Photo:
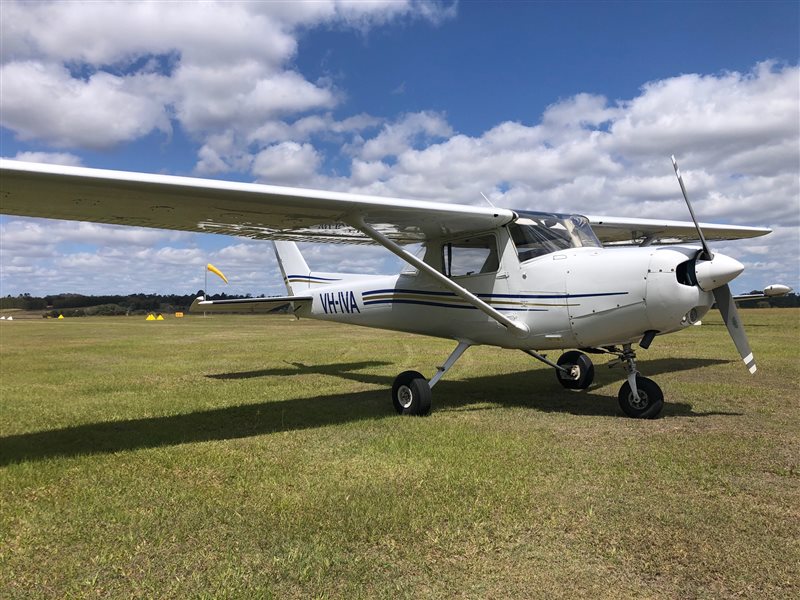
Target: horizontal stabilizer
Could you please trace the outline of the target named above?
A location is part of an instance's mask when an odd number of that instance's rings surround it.
[[[289,304],[295,309],[300,305],[312,302],[311,296],[290,296],[258,298],[206,300],[201,296],[194,300],[188,312],[197,313],[203,312],[226,313],[269,313]]]

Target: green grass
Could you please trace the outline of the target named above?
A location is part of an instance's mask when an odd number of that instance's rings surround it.
[[[427,418],[396,417],[387,392],[396,373],[411,367],[430,375],[452,349],[454,342],[278,317],[220,317],[146,322],[138,318],[96,318],[0,322],[0,596],[9,598],[250,597],[256,598],[595,597],[797,597],[800,593],[800,411],[799,310],[742,311],[760,371],[749,377],[715,311],[698,327],[659,339],[639,355],[641,371],[659,381],[667,401],[661,420],[640,421],[623,418],[615,400],[623,372],[597,364],[596,384],[584,394],[562,390],[551,370],[518,352],[471,348],[434,390],[434,412]]]

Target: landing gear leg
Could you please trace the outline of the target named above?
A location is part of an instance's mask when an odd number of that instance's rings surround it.
[[[627,382],[631,389],[634,398],[638,401],[640,400],[637,387],[636,379],[639,374],[637,369],[635,352],[632,348],[632,344],[624,344],[621,359],[623,366],[627,375]]]
[[[621,408],[626,415],[633,418],[639,418],[652,419],[657,417],[663,408],[663,393],[658,385],[650,379],[640,375],[637,369],[635,353],[630,344],[624,344],[619,360],[627,374],[627,380],[621,388],[618,394],[618,400]]]
[[[445,362],[443,366],[437,367],[437,372],[429,383],[431,389],[453,365],[460,357],[471,345],[471,343],[460,341],[457,346]]]
[[[402,373],[395,379],[392,389],[392,399],[394,407],[398,414],[422,416],[430,412],[431,404],[432,388],[472,344],[461,340],[457,346],[442,366],[438,367],[436,375],[429,382],[419,373],[415,371],[407,371]]]

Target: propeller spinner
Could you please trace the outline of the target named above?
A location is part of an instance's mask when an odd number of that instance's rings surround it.
[[[730,257],[720,254],[713,254],[710,249],[693,211],[676,159],[672,156],[672,163],[688,208],[698,233],[703,249],[695,259],[695,272],[699,287],[705,291],[711,291],[730,335],[743,361],[752,375],[757,369],[754,357],[740,319],[728,283],[741,273],[744,268],[742,264]]]

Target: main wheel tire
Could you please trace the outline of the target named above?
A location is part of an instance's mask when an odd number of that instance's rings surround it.
[[[431,407],[431,389],[426,379],[419,373],[415,371],[406,371],[397,376],[392,387],[392,399],[394,407],[398,414],[407,415],[423,416],[429,414]]]
[[[557,362],[558,365],[567,368],[572,372],[570,376],[556,369],[556,376],[559,383],[564,387],[568,389],[581,390],[588,388],[593,381],[594,375],[594,367],[590,358],[584,353],[577,351],[570,351],[561,355]]]
[[[651,419],[657,418],[663,407],[663,393],[659,386],[651,379],[637,375],[636,380],[637,388],[640,400],[638,402],[634,397],[629,382],[625,382],[620,389],[618,396],[619,404],[623,411],[627,416],[632,418]]]

